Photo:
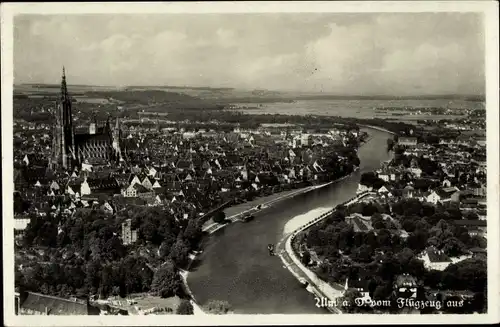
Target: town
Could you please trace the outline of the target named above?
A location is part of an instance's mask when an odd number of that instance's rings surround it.
[[[393,157],[384,163],[380,169],[362,175],[358,187],[357,198],[346,205],[340,205],[324,216],[324,220],[298,234],[294,241],[294,248],[300,255],[302,263],[313,270],[332,286],[325,291],[330,299],[344,300],[350,303],[344,310],[360,313],[414,312],[429,313],[437,312],[460,313],[484,312],[487,303],[486,290],[487,271],[486,264],[487,241],[486,176],[486,151],[483,138],[468,138],[464,140],[442,139],[436,144],[422,143],[416,137],[395,135],[393,139],[388,139],[388,147],[393,153]],[[398,306],[401,290],[405,293],[403,298],[427,301],[463,301],[463,306],[414,308]],[[384,301],[392,299],[392,306],[380,307],[369,305],[371,301]],[[363,299],[363,305],[355,305],[355,299]]]
[[[76,301],[71,310],[109,314],[192,313],[189,290],[182,276],[201,247],[202,236],[236,220],[227,218],[223,210],[234,205],[248,203],[277,194],[293,195],[294,191],[330,183],[354,172],[359,165],[358,148],[370,139],[370,135],[351,123],[331,123],[329,128],[303,128],[300,123],[261,123],[255,128],[245,128],[234,122],[172,122],[163,125],[137,122],[130,124],[109,116],[99,123],[93,110],[81,117],[73,134],[73,108],[80,104],[71,99],[63,72],[58,106],[47,111],[56,115],[55,123],[16,119],[14,139],[14,197],[16,248],[16,282],[19,312],[43,312],[57,309],[40,306],[45,296],[59,303]],[[387,150],[392,156],[378,170],[362,174],[358,187],[359,200],[347,206],[338,206],[320,222],[303,231],[294,240],[294,247],[307,269],[313,269],[319,277],[333,286],[329,299],[336,301],[345,297],[381,300],[389,299],[405,283],[410,283],[420,297],[461,298],[469,302],[463,310],[484,311],[486,279],[486,158],[484,137],[455,137],[456,130],[447,126],[434,131],[423,125],[393,124],[382,121],[381,126],[395,131],[387,141]],[[150,304],[155,299],[178,299],[163,306]],[[380,312],[368,306],[350,306],[362,312]],[[251,212],[259,212],[262,204],[253,206]],[[484,117],[470,117],[478,125]],[[474,270],[473,283],[467,272]],[[142,298],[145,306],[136,305]]]
[[[268,12],[257,3],[240,11],[206,13],[197,10],[174,13],[176,6],[162,6],[156,11],[133,12],[108,3],[101,13],[72,4],[67,13],[43,11],[43,6],[31,6],[26,10],[2,10],[2,24],[12,24],[13,37],[2,38],[2,54],[14,67],[2,71],[7,102],[2,101],[4,140],[4,205],[6,286],[8,325],[56,325],[69,317],[67,325],[97,321],[117,325],[139,318],[140,323],[169,325],[168,319],[200,318],[204,323],[247,315],[259,319],[277,318],[289,325],[286,316],[309,325],[317,317],[331,323],[331,314],[342,314],[349,319],[381,318],[372,322],[401,323],[409,313],[416,321],[432,315],[432,320],[453,323],[468,315],[481,322],[497,320],[490,277],[496,273],[490,252],[499,238],[494,234],[496,193],[495,179],[497,138],[491,134],[498,114],[497,98],[491,96],[494,66],[485,43],[494,40],[490,11],[455,3],[440,3],[439,10],[407,12],[402,5],[379,3],[376,12],[350,13],[308,3],[300,10]]]
[[[72,106],[76,106],[69,96],[63,71],[60,96],[55,125],[20,121],[16,123],[14,164],[15,168],[14,184],[16,245],[18,249],[16,256],[19,288],[41,294],[99,298],[145,292],[150,292],[166,297],[185,295],[178,283],[168,287],[155,284],[155,276],[169,271],[176,283],[180,281],[178,268],[185,268],[190,253],[197,250],[204,230],[226,222],[222,209],[233,204],[248,202],[256,198],[331,182],[354,171],[359,164],[356,149],[368,136],[349,125],[332,125],[328,131],[304,130],[297,125],[264,124],[257,129],[240,128],[236,123],[231,131],[218,130],[215,123],[212,129],[173,127],[155,128],[121,124],[119,118],[101,123],[91,116],[87,132],[81,128],[72,134]],[[171,260],[177,265],[157,267],[163,258]],[[28,311],[30,300],[22,299]],[[120,308],[102,312],[124,312]],[[132,270],[120,271],[126,267],[137,267]],[[66,265],[56,262],[63,258]]]

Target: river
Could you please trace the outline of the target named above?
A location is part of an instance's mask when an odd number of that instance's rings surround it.
[[[282,237],[285,224],[294,217],[322,207],[333,207],[355,196],[357,187],[361,174],[379,168],[382,162],[389,158],[386,148],[387,140],[391,135],[381,131],[362,128],[372,136],[368,143],[361,147],[358,154],[361,162],[360,169],[350,177],[326,187],[288,199],[262,211],[250,223],[236,223],[218,231],[205,240],[204,251],[193,265],[188,278],[188,283],[198,303],[202,305],[211,300],[224,300],[230,303],[236,314],[324,314],[326,310],[315,307],[313,297],[284,266],[279,256],[269,256],[266,244],[277,243]]]

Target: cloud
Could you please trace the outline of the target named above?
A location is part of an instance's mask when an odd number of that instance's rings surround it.
[[[15,83],[32,82],[57,83],[60,77],[60,68],[64,63],[68,70],[68,80],[74,84],[228,86],[250,88],[285,89],[363,94],[378,93],[479,93],[484,91],[484,46],[480,16],[471,14],[274,14],[222,15],[92,15],[20,16],[15,19]]]

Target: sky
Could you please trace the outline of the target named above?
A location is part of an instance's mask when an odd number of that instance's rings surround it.
[[[153,85],[225,87],[367,95],[458,94],[485,94],[485,51],[482,15],[472,13],[274,13],[254,14],[183,14],[19,15],[14,19],[14,83],[60,83],[62,65],[66,67],[68,84],[105,85],[123,86],[130,85]]]

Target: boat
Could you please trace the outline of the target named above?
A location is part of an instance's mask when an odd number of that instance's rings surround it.
[[[241,220],[244,222],[248,222],[254,219],[255,217],[252,215],[248,214],[244,216]]]
[[[272,256],[274,255],[274,244],[268,244],[267,248],[269,252],[269,255]]]

